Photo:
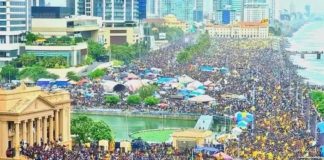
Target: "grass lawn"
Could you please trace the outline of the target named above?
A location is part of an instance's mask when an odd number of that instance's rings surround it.
[[[168,129],[162,130],[163,129],[159,130],[149,130],[141,132],[136,133],[131,136],[132,138],[136,138],[140,137],[145,141],[150,142],[154,142],[158,143],[161,142],[165,142],[169,140],[171,135],[175,130],[173,129]]]

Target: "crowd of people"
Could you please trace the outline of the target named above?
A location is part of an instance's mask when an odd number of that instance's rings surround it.
[[[155,106],[148,107],[143,105],[133,106],[129,106],[123,102],[110,108],[141,110],[150,110],[167,111],[175,113],[224,114],[232,115],[239,111],[246,111],[251,113],[255,116],[255,120],[252,125],[251,129],[241,134],[237,139],[228,142],[226,152],[235,157],[239,157],[245,159],[255,158],[268,159],[297,159],[300,157],[317,156],[319,152],[315,137],[316,131],[316,124],[319,119],[308,95],[309,85],[303,83],[303,78],[297,75],[296,71],[298,67],[289,60],[289,54],[283,49],[277,49],[285,46],[280,42],[275,42],[272,40],[253,40],[211,39],[211,46],[205,51],[195,55],[192,59],[186,63],[178,63],[176,60],[176,53],[182,50],[189,43],[187,39],[147,55],[123,71],[134,73],[139,75],[142,68],[159,68],[163,71],[160,76],[166,76],[187,75],[201,82],[210,81],[215,84],[212,89],[206,90],[206,94],[216,98],[217,107],[210,107],[210,104],[190,104],[185,101],[169,98],[175,91],[171,90],[162,90],[167,93],[161,96],[161,101],[168,103],[167,107],[162,108]],[[81,86],[71,89],[72,98],[76,106],[80,106],[95,107],[104,105],[102,97],[95,95],[102,95],[104,91],[101,85],[93,82],[90,86]],[[202,65],[211,66],[219,68],[224,67],[229,68],[230,75],[224,75],[217,72],[202,72],[198,67]],[[225,99],[222,95],[227,94],[243,95],[247,99]],[[115,70],[115,72],[109,72],[106,76],[116,80],[120,76],[121,70]],[[84,96],[84,92],[94,95],[95,98],[88,98]],[[277,48],[274,47],[274,43],[277,43]]]

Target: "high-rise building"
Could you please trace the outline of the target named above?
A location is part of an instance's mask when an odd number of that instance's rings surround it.
[[[66,7],[69,8],[71,13],[73,13],[73,15],[76,15],[75,9],[76,3],[75,5],[76,0],[66,0]]]
[[[231,3],[231,9],[234,10],[236,15],[235,14],[235,18],[236,20],[240,20],[242,19],[243,11],[243,6],[244,0],[232,0]]]
[[[76,11],[78,15],[82,15],[93,16],[102,17],[103,22],[108,23],[123,23],[127,21],[136,21],[139,19],[138,8],[139,10],[138,5],[139,5],[138,0],[77,0],[77,4]]]
[[[147,6],[147,0],[138,0],[138,9],[139,19],[142,19],[140,20],[145,19],[147,18],[147,14],[146,9],[147,9],[146,4]]]
[[[9,1],[7,0],[0,0],[0,65],[3,65],[5,61],[11,61],[12,59],[17,57],[20,53],[20,43],[25,33],[29,28],[29,18],[31,14],[30,13],[30,1],[22,0]]]
[[[276,18],[276,5],[275,0],[268,0],[269,12],[269,20],[270,24],[274,24],[274,22]]]
[[[31,5],[32,6],[45,6],[45,0],[32,0]]]
[[[159,18],[160,16],[160,0],[147,0],[146,9],[147,18]]]
[[[193,20],[193,14],[194,4],[194,0],[160,0],[160,4],[161,16],[165,16],[171,14],[175,15],[177,19],[188,22],[192,22]]]
[[[246,0],[244,4],[244,8],[243,19],[244,22],[260,22],[260,21],[265,19],[269,19],[269,9],[268,5],[265,0]]]
[[[203,0],[195,0],[194,3],[194,8],[193,17],[194,21],[198,22],[202,22],[203,20],[203,18],[204,4]]]

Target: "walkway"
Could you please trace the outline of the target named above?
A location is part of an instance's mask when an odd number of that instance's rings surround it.
[[[204,130],[210,130],[212,128],[213,122],[213,116],[205,115],[201,115],[198,120],[195,126],[195,129]]]

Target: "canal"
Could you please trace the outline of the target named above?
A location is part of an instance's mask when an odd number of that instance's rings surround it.
[[[90,115],[86,115],[91,118],[95,121],[99,121],[101,120],[108,124],[113,132],[113,135],[116,141],[130,139],[128,135],[131,133],[143,130],[152,129],[174,128],[192,128],[196,125],[196,120],[178,120],[172,119],[152,118],[136,117],[108,115],[98,115],[88,114]],[[213,130],[217,130],[218,131],[222,129],[223,128],[220,127],[225,126],[215,122],[213,126]],[[73,113],[72,116],[73,117],[77,116],[82,114]]]

